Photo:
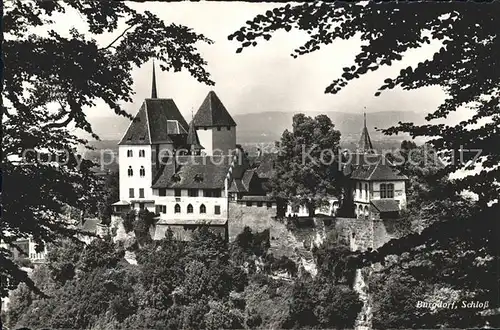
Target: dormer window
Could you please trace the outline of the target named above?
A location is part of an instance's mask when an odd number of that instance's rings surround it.
[[[133,175],[133,170],[131,166],[130,167],[129,165],[128,170],[127,172],[129,177],[132,177]]]
[[[133,157],[133,152],[130,148],[128,151],[127,149],[127,157]]]
[[[145,175],[145,170],[144,166],[141,166],[140,171],[140,177],[144,177]]]
[[[178,175],[180,174],[176,174],[172,175],[172,181],[177,182],[181,180],[180,176]]]
[[[201,174],[197,174],[194,176],[194,180],[197,182],[202,182],[203,180],[203,176]]]
[[[139,150],[139,157],[145,157],[145,151],[146,150],[143,149]]]

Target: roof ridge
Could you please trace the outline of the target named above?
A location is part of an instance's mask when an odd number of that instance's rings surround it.
[[[367,180],[371,180],[371,178],[373,174],[378,167],[380,163],[380,160],[379,160],[368,177]]]
[[[149,144],[152,144],[151,131],[149,117],[147,105],[147,102],[144,102],[145,106],[146,123],[147,131],[148,129]]]

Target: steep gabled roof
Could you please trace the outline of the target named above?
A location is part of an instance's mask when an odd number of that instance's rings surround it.
[[[214,92],[210,91],[195,115],[193,120],[196,127],[203,126],[211,127],[216,126],[236,126],[235,122],[223,104]]]
[[[152,143],[149,137],[149,130],[147,121],[146,108],[146,101],[141,106],[138,112],[135,117],[131,122],[126,132],[123,137],[119,143],[119,145],[148,145]]]
[[[146,99],[141,106],[136,116],[130,125],[127,131],[119,144],[122,145],[143,145],[163,143],[172,143],[172,135],[178,135],[187,134],[188,127],[187,123],[172,99]]]

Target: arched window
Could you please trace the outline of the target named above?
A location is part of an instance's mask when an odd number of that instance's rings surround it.
[[[200,213],[202,214],[206,213],[206,208],[204,204],[201,204],[200,207]]]
[[[363,217],[363,207],[362,205],[358,205],[358,215],[359,217]]]
[[[193,206],[190,204],[188,204],[187,209],[187,213],[193,213]]]
[[[387,198],[394,198],[394,184],[390,183],[391,184],[387,184]]]
[[[365,193],[366,199],[370,198],[368,196],[368,184],[365,183]]]
[[[145,157],[145,151],[146,150],[143,149],[139,150],[139,157]]]
[[[128,169],[128,176],[131,177],[133,176],[133,170],[131,166],[129,166]]]
[[[141,166],[140,171],[140,177],[144,177],[145,175],[145,170],[144,166]]]
[[[368,206],[365,206],[364,209],[364,213],[365,219],[368,219],[369,215]]]
[[[127,157],[132,157],[133,156],[133,152],[130,148],[128,151],[127,149]]]
[[[179,204],[176,204],[174,208],[174,212],[176,213],[180,213],[181,212],[181,208]]]

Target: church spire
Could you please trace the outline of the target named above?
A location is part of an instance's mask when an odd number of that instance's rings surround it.
[[[366,123],[366,112],[364,112],[364,125],[363,127],[361,136],[357,147],[357,151],[360,152],[365,153],[372,152],[374,151],[373,147],[368,131]]]
[[[154,60],[153,58],[153,63],[152,80],[152,85],[151,98],[153,99],[157,98],[157,91],[156,82],[155,67]]]

